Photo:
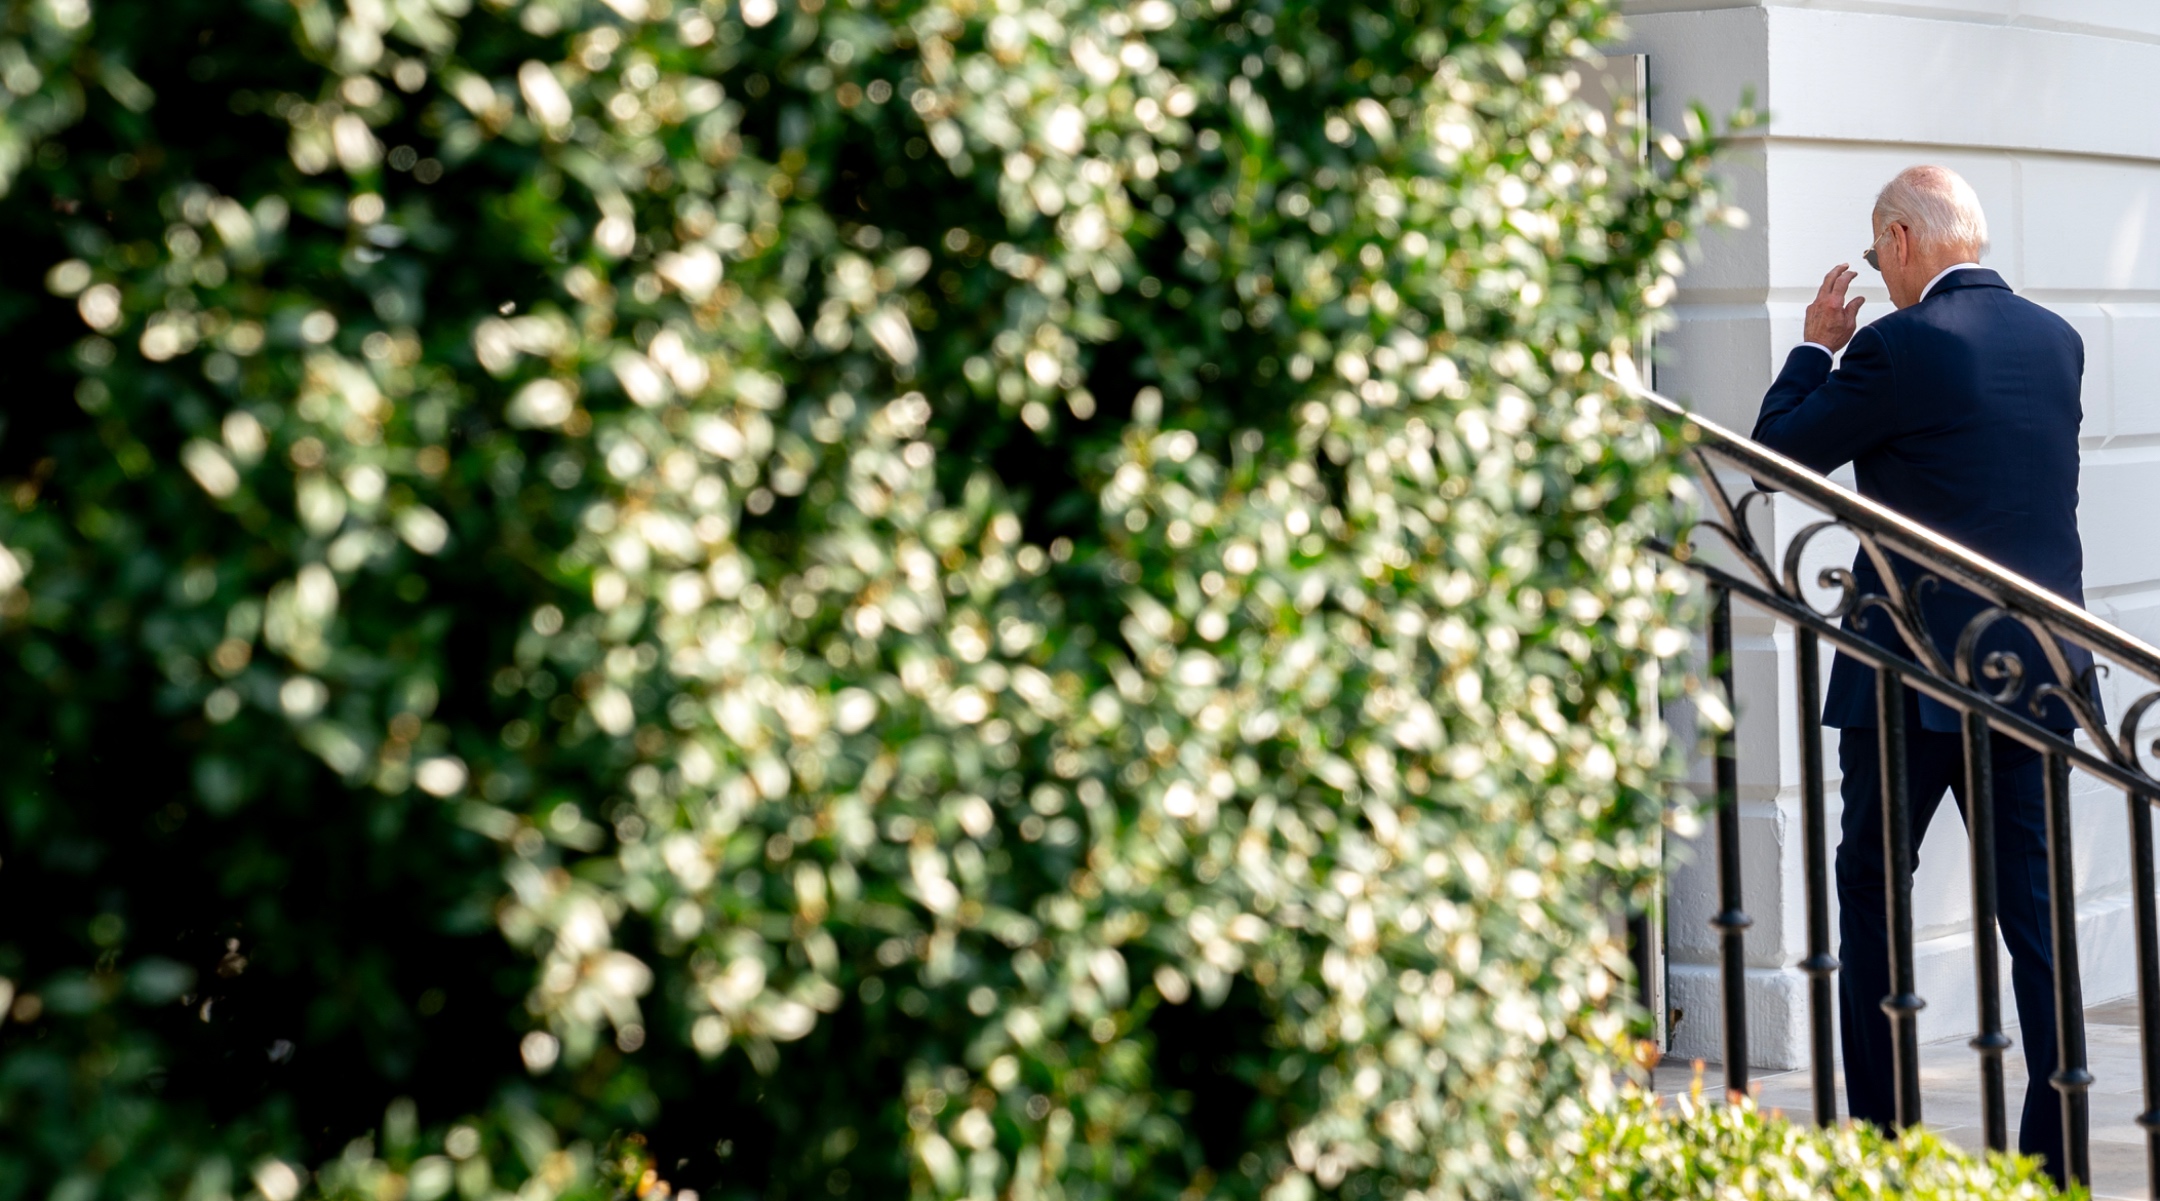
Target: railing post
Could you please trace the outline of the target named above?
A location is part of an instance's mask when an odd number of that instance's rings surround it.
[[[2152,798],[2134,791],[2127,794],[2132,830],[2132,884],[2139,981],[2138,989],[2145,1110],[2135,1119],[2145,1133],[2148,1146],[2148,1194],[2160,1199],[2160,922],[2156,922],[2155,876]]]
[[[1717,737],[1714,765],[1720,910],[1711,923],[1721,931],[1724,1054],[1728,1095],[1746,1095],[1749,1079],[1746,1017],[1745,932],[1753,922],[1743,909],[1741,835],[1735,750],[1738,714],[1733,678],[1733,645],[1730,591],[1714,588],[1711,622],[1710,666],[1722,685],[1733,724]]]
[[[1884,665],[1876,671],[1886,870],[1886,921],[1889,944],[1890,993],[1880,1002],[1889,1019],[1893,1053],[1894,1121],[1900,1131],[1922,1121],[1917,1038],[1917,1014],[1926,1004],[1916,993],[1911,899],[1913,846],[1906,743],[1904,685],[1895,671]]]
[[[2088,1088],[2094,1080],[2086,1064],[2085,1030],[2077,949],[2075,906],[2075,866],[2071,848],[2070,769],[2068,757],[2059,750],[2049,749],[2045,756],[2046,830],[2049,862],[2054,988],[2056,998],[2059,1067],[2049,1080],[2060,1091],[2067,1177],[2074,1184],[2090,1184]]]
[[[1978,1030],[1970,1045],[1980,1054],[1984,1140],[1988,1148],[1998,1151],[2007,1149],[2008,1139],[2002,1055],[2012,1044],[2001,1028],[1997,934],[1998,911],[1991,729],[1985,715],[1969,712],[1963,717],[1966,779],[1966,813],[1971,859]]]
[[[1837,1120],[1832,975],[1840,965],[1831,952],[1829,906],[1830,870],[1826,829],[1818,635],[1803,627],[1795,627],[1798,662],[1798,694],[1809,954],[1801,966],[1808,975],[1814,1118],[1818,1125],[1830,1126]]]

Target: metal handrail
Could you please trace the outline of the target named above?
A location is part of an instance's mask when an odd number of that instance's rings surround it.
[[[2160,785],[2136,746],[2141,722],[2160,697],[2160,651],[2035,583],[1786,457],[1629,382],[1632,397],[1664,416],[1696,471],[1705,511],[1659,548],[1706,579],[1712,588],[1710,643],[1713,669],[1732,699],[1730,600],[1736,596],[1794,627],[1796,645],[1809,942],[1810,1016],[1815,1118],[1825,1126],[1836,1120],[1830,978],[1840,967],[1830,947],[1819,648],[1823,641],[1875,669],[1882,768],[1890,993],[1882,1002],[1891,1019],[1896,1126],[1921,1120],[1912,919],[1912,798],[1906,795],[1905,689],[1911,688],[1961,713],[1971,838],[1979,1028],[1971,1044],[1980,1054],[1984,1132],[1990,1148],[2005,1149],[2008,1133],[2001,1055],[2012,1045],[2002,1029],[1998,986],[1992,737],[2001,734],[2042,752],[2059,1061],[2050,1080],[2062,1095],[2067,1177],[2089,1183],[2089,1107],[2070,839],[2069,772],[2073,765],[2124,791],[2129,808],[2146,1112],[2136,1119],[2147,1133],[2150,1187],[2160,1197],[2160,916],[2156,916],[2153,821]],[[1734,730],[1719,734],[1715,754],[1719,910],[1710,923],[1719,930],[1727,1086],[1747,1089],[1744,932]],[[1800,581],[1804,553],[1819,535],[1835,528],[1852,535],[1878,571],[1881,592],[1863,593],[1855,571],[1825,567],[1814,582],[1837,593],[1827,610],[1811,603]],[[2109,730],[2085,673],[2074,671],[2066,647],[2077,647],[2132,673],[2150,685]],[[1771,491],[1785,492],[1828,516],[1793,535],[1778,563],[1755,536],[1747,518]],[[1921,601],[1930,587],[1963,587],[1983,602],[1946,657],[1933,639]],[[2008,651],[1980,654],[1981,635],[2001,621],[2023,626],[2041,651],[2043,678]],[[1913,655],[1902,657],[1848,627],[1855,616],[1882,611]],[[2034,720],[2050,699],[2066,706],[2088,743]],[[1733,568],[1703,560],[1692,538],[1711,533],[1739,560]],[[1754,485],[1735,501],[1719,468],[1747,478]],[[2012,708],[2032,674],[2027,714]]]

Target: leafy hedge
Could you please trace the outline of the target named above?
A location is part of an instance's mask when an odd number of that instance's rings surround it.
[[[1656,704],[1681,589],[1642,548],[1669,494],[1661,442],[1605,381],[1670,289],[1679,245],[1718,206],[1704,178],[1712,140],[1661,139],[1655,167],[1574,93],[1573,62],[1616,28],[1602,2],[712,0],[23,0],[0,28],[0,301],[11,393],[0,448],[1,838],[0,1197],[433,1197],[653,1195],[664,1181],[719,1196],[1476,1196],[1512,1190],[1624,1025],[1611,906],[1649,886],[1664,774]]]
[[[1671,1107],[1632,1089],[1598,1107],[1579,1131],[1568,1134],[1543,1181],[1543,1194],[1555,1201],[1812,1201],[1824,1197],[1842,1201],[2036,1201],[2087,1194],[2081,1187],[2068,1194],[2058,1191],[2034,1158],[1967,1153],[1920,1126],[1892,1136],[1867,1123],[1846,1123],[1826,1130],[1760,1111],[1751,1099],[1732,1104],[1705,1104],[1698,1078],[1694,1093]]]

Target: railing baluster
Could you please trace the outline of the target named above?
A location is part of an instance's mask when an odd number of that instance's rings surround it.
[[[1886,922],[1889,941],[1890,992],[1880,1004],[1889,1018],[1893,1052],[1892,1064],[1896,1127],[1904,1129],[1922,1121],[1917,1038],[1917,1015],[1925,1002],[1916,994],[1911,900],[1913,855],[1905,721],[1905,685],[1895,672],[1884,666],[1876,672],[1886,871]]]
[[[1969,1044],[1980,1053],[1984,1139],[1990,1150],[2007,1150],[2008,1139],[2002,1055],[2012,1044],[2001,1028],[1997,926],[1998,916],[1994,790],[1991,729],[1984,714],[1966,713],[1964,720],[1966,783],[1966,813],[1970,847],[1974,921],[1974,946],[1979,1029]]]
[[[2071,849],[2070,770],[2068,758],[2059,750],[2049,749],[2045,755],[2046,827],[2048,847],[2059,1068],[2049,1079],[2061,1094],[2067,1177],[2073,1183],[2090,1184],[2088,1089],[2093,1080],[2087,1064],[2075,916],[2075,867]]]
[[[1735,744],[1737,733],[1737,701],[1733,681],[1733,646],[1730,593],[1723,588],[1715,589],[1711,621],[1710,666],[1721,682],[1732,717],[1732,727],[1718,736],[1715,755],[1715,775],[1720,911],[1711,921],[1722,933],[1723,1034],[1728,1095],[1746,1094],[1749,1075],[1746,1023],[1745,932],[1752,922],[1743,907],[1740,825]]]
[[[1833,1023],[1834,1001],[1831,977],[1840,964],[1830,951],[1831,934],[1829,912],[1830,871],[1826,829],[1818,635],[1803,627],[1795,630],[1798,655],[1798,689],[1809,956],[1801,965],[1808,975],[1814,1117],[1818,1125],[1829,1126],[1836,1121],[1835,1049]]]
[[[2148,1194],[2160,1199],[2160,921],[2156,921],[2155,876],[2152,798],[2133,791],[2127,794],[2131,820],[2133,903],[2138,962],[2140,1024],[2145,1110],[2135,1120],[2144,1129],[2148,1145]]]

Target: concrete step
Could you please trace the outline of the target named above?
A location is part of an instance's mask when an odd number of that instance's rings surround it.
[[[2148,1185],[2145,1137],[2133,1119],[2144,1107],[2139,1025],[2134,998],[2091,1007],[2086,1012],[2089,1066],[2096,1080],[2091,1090],[2093,1198],[2152,1200]],[[1924,1045],[1920,1054],[1925,1122],[1948,1140],[1976,1151],[1984,1146],[1980,1108],[1978,1058],[1962,1037]],[[1812,1112],[1811,1071],[1801,1070],[1757,1074],[1751,1083],[1760,1107],[1806,1121]],[[1695,1063],[1668,1059],[1653,1072],[1655,1089],[1670,1098],[1684,1095],[1694,1086]],[[2022,1055],[2014,1048],[2003,1059],[2013,1143],[2026,1076]],[[1723,1086],[1723,1069],[1713,1062],[1702,1063],[1705,1096],[1715,1096]],[[1838,1099],[1843,1113],[1842,1075]],[[2015,1041],[2019,1032],[2012,1026],[2008,1032]]]

